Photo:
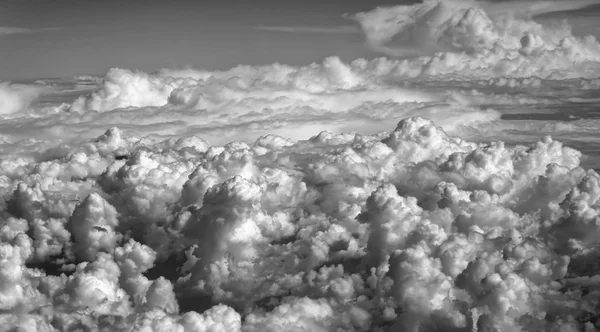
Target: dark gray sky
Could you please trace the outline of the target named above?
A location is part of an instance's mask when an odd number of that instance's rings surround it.
[[[102,74],[112,66],[150,71],[165,67],[191,67],[211,69],[224,69],[240,64],[263,64],[277,62],[299,65],[322,60],[325,56],[338,55],[344,60],[375,56],[364,46],[362,34],[352,31],[351,22],[343,18],[343,14],[369,10],[379,5],[390,5],[414,2],[410,0],[309,0],[298,1],[276,0],[173,0],[169,1],[143,0],[118,1],[110,0],[1,0],[0,5],[0,80],[9,80],[48,77],[63,77],[86,73]],[[297,32],[281,31],[291,27],[300,27]]]

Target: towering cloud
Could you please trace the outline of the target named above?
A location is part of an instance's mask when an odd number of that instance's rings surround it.
[[[598,62],[600,45],[594,37],[577,38],[572,35],[570,26],[565,23],[553,26],[543,26],[531,19],[533,15],[560,10],[576,9],[594,3],[590,1],[535,1],[481,2],[465,0],[440,1],[436,0],[427,0],[417,4],[391,7],[380,7],[368,12],[358,13],[350,17],[360,24],[369,46],[378,51],[395,57],[420,56],[428,63],[442,62],[454,68],[439,68],[444,72],[462,72],[466,70],[469,76],[471,70],[491,70],[498,73],[507,74],[518,73],[522,76],[532,65],[542,76],[547,64],[557,71],[572,69],[573,63],[578,64],[585,68],[585,63]]]

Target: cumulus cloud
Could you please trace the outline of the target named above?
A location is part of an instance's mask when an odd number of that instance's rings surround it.
[[[469,142],[450,136],[430,121],[418,117],[402,119],[392,130],[372,135],[322,133],[302,142],[269,135],[250,144],[239,142],[214,147],[195,137],[157,141],[133,140],[117,128],[81,145],[66,156],[48,161],[2,161],[2,262],[0,295],[7,326],[46,325],[62,330],[78,327],[126,330],[133,326],[154,331],[214,331],[343,330],[347,331],[449,329],[470,331],[490,329],[540,331],[594,328],[597,303],[596,266],[585,263],[597,256],[597,223],[600,175],[580,167],[581,153],[547,137],[529,146]],[[16,312],[26,313],[31,320],[17,319]]]
[[[429,59],[398,60],[381,58],[372,60],[358,59],[347,64],[334,57],[301,68],[277,64],[262,66],[241,66],[225,71],[179,70],[163,70],[153,73],[135,72],[123,69],[112,69],[89,95],[81,96],[71,103],[65,103],[36,110],[38,116],[0,125],[6,144],[4,149],[13,151],[27,141],[32,146],[29,151],[54,141],[58,137],[65,142],[98,136],[110,126],[127,126],[129,132],[137,136],[170,137],[176,139],[182,135],[200,135],[210,142],[224,144],[234,139],[251,140],[271,133],[295,139],[305,139],[326,129],[375,133],[387,119],[399,120],[404,117],[418,115],[430,118],[452,134],[472,135],[471,128],[498,120],[502,114],[493,108],[484,105],[496,104],[502,107],[530,104],[542,105],[555,102],[554,95],[539,95],[561,81],[570,86],[578,82],[556,79],[584,74],[592,77],[596,73],[584,64],[580,69],[565,68],[531,54],[539,66],[524,61],[518,68],[507,66],[480,67],[465,54],[448,54]],[[516,96],[509,90],[520,88],[525,92]],[[595,81],[591,79],[584,84],[593,90]],[[536,53],[533,45],[526,52]]]
[[[47,88],[39,86],[20,84],[12,84],[8,82],[0,82],[0,115],[7,115],[27,110],[28,106],[45,91],[47,91]]]
[[[428,0],[418,4],[376,8],[371,11],[354,14],[349,17],[358,22],[364,33],[368,45],[375,50],[396,57],[424,57],[423,61],[430,62],[443,58],[449,59],[454,58],[458,65],[469,64],[470,68],[486,69],[494,66],[496,71],[521,71],[525,64],[539,69],[542,65],[538,61],[550,62],[558,69],[572,67],[573,63],[599,62],[597,56],[600,45],[594,37],[579,38],[572,35],[570,26],[566,23],[550,26],[535,22],[530,16],[556,11],[581,8],[593,2],[587,1],[580,2],[552,1],[499,2],[451,1]]]
[[[69,83],[45,80],[34,85],[1,84],[0,94],[4,118],[0,123],[0,319],[6,330],[281,331],[589,331],[599,328],[597,316],[600,295],[599,258],[600,175],[587,166],[598,141],[594,109],[600,84],[595,40],[572,37],[567,26],[545,27],[529,19],[533,14],[567,7],[565,2],[521,4],[521,16],[504,2],[426,2],[410,6],[383,8],[354,16],[382,47],[395,48],[398,40],[418,51],[415,58],[358,59],[347,63],[334,56],[306,66],[240,66],[224,71],[162,69],[152,73],[113,68],[102,78],[81,76]],[[51,96],[38,95],[38,86],[53,87]]]

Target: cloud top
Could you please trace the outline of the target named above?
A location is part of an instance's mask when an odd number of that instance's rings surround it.
[[[236,142],[215,147],[196,137],[159,141],[138,140],[115,128],[69,152],[65,157],[40,162],[5,158],[1,163],[2,217],[0,287],[6,327],[46,326],[65,331],[85,323],[90,329],[108,328],[119,331],[142,327],[156,331],[270,331],[304,329],[349,331],[447,329],[463,330],[486,329],[545,331],[554,326],[563,331],[594,326],[598,287],[592,262],[598,255],[597,200],[600,196],[600,175],[579,167],[581,153],[547,137],[531,145],[509,147],[501,142],[478,144],[451,137],[429,120],[417,117],[403,119],[391,131],[370,135],[322,133],[302,142],[269,135],[251,143]]]
[[[555,1],[535,2],[482,2],[454,0],[450,1],[428,0],[418,4],[389,7],[380,7],[371,11],[358,13],[351,16],[362,28],[368,45],[375,50],[394,57],[427,57],[434,59],[442,56],[451,57],[461,57],[462,62],[482,67],[488,67],[495,63],[504,63],[509,66],[525,62],[549,61],[554,65],[577,63],[598,62],[600,45],[594,37],[578,38],[573,36],[569,25],[544,26],[532,20],[530,16],[558,10],[574,9],[589,5],[590,1],[576,2]]]

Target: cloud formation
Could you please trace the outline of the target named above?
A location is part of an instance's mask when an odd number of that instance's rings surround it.
[[[401,120],[392,132],[370,135],[322,133],[308,140],[296,142],[270,134],[251,144],[238,142],[215,147],[196,137],[153,142],[130,138],[116,128],[60,158],[46,161],[2,160],[2,223],[2,310],[26,315],[4,315],[4,326],[65,330],[81,326],[91,329],[129,330],[133,326],[154,331],[266,331],[288,329],[364,331],[376,329],[393,331],[449,328],[466,331],[491,329],[536,331],[592,329],[598,290],[589,261],[598,255],[596,214],[600,176],[579,166],[581,154],[547,137],[530,146],[508,147],[502,143],[478,144],[451,137],[430,121],[418,117]]]
[[[362,12],[351,16],[362,28],[368,45],[375,50],[396,57],[418,56],[431,57],[449,56],[456,57],[459,53],[463,61],[485,67],[495,63],[502,63],[506,67],[530,61],[532,57],[557,64],[562,61],[589,62],[597,62],[600,46],[594,37],[578,38],[572,36],[570,27],[566,23],[554,26],[543,26],[531,19],[531,16],[555,11],[581,8],[596,2],[586,1],[568,2],[564,1],[486,2],[464,1],[456,0],[450,1],[428,0],[418,4],[389,7],[380,7],[368,12]]]
[[[12,84],[8,82],[0,82],[0,116],[13,114],[21,111],[25,111],[32,102],[40,96],[43,92],[48,91],[47,87],[21,84]]]
[[[596,108],[600,83],[595,39],[573,37],[567,28],[544,28],[522,16],[504,23],[482,2],[452,6],[428,2],[410,7],[379,9],[361,16],[380,36],[386,33],[382,17],[415,19],[393,34],[414,42],[420,53],[430,47],[443,49],[413,58],[358,59],[347,64],[335,56],[306,66],[240,66],[224,71],[162,69],[152,73],[113,68],[103,77],[81,77],[71,80],[45,80],[30,84],[0,84],[0,155],[0,321],[6,330],[217,331],[590,331],[599,328],[600,284],[597,261],[600,256],[600,174],[584,165],[589,156],[572,147],[598,147]],[[404,28],[428,26],[417,39]]]

